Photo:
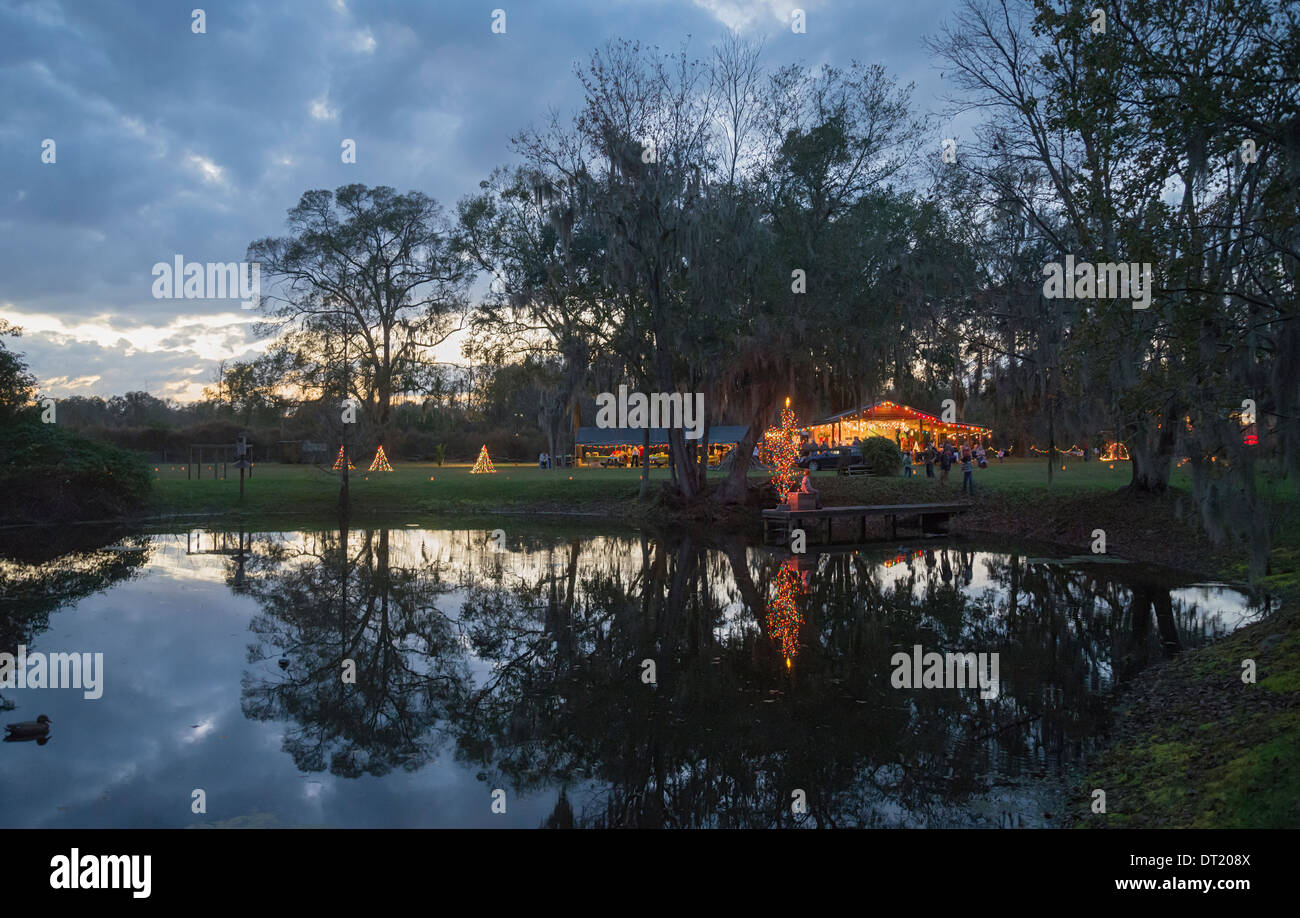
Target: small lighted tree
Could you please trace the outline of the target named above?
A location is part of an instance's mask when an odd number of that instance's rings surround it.
[[[355,465],[351,463],[351,461],[345,457],[344,447],[341,445],[335,462],[331,469],[337,471],[345,468],[351,470],[355,469]]]
[[[374,471],[391,472],[393,470],[386,457],[382,444],[378,448],[376,455],[369,468],[368,471]]]
[[[481,449],[474,466],[470,471],[470,474],[477,474],[496,473],[495,469],[484,444]]]

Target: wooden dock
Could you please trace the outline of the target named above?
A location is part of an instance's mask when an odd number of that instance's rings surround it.
[[[830,507],[812,510],[790,510],[782,508],[763,510],[764,543],[771,545],[788,545],[793,529],[809,530],[825,520],[825,538],[822,544],[833,544],[832,531],[835,519],[857,520],[858,541],[865,541],[868,517],[884,517],[889,523],[892,537],[897,538],[899,526],[915,526],[924,534],[947,534],[950,530],[951,518],[971,509],[971,504],[952,502],[899,505],[871,505]]]

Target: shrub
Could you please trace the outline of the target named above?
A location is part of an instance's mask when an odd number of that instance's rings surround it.
[[[7,522],[41,522],[103,519],[131,513],[143,507],[151,490],[152,475],[143,457],[100,441],[91,440],[47,424],[25,420],[0,428],[0,493],[7,495],[0,516]]]
[[[889,476],[900,474],[902,465],[902,455],[897,443],[891,439],[879,436],[874,436],[866,438],[862,445],[863,462],[874,475]]]

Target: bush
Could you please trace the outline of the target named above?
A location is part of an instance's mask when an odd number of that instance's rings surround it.
[[[117,517],[139,510],[147,501],[153,477],[143,457],[103,442],[82,437],[54,426],[27,419],[0,429],[0,493],[6,494],[0,519],[8,523],[89,520]]]
[[[874,436],[866,438],[862,445],[862,451],[864,463],[873,475],[890,476],[900,474],[902,465],[902,455],[897,443],[891,439],[879,436]]]
[[[390,443],[385,447],[390,459],[398,459],[410,461],[424,461],[433,457],[436,447],[434,438],[431,434],[417,430],[407,430],[390,435]]]

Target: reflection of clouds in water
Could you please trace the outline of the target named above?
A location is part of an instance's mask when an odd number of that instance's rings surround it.
[[[180,734],[180,741],[183,745],[196,743],[206,738],[216,730],[216,715],[212,714],[198,723],[196,727],[185,728]]]
[[[54,614],[46,641],[105,650],[107,696],[101,703],[52,698],[48,713],[60,726],[51,747],[13,750],[0,764],[0,821],[7,825],[132,825],[146,817],[158,826],[218,822],[269,809],[280,825],[494,825],[485,787],[469,766],[444,753],[415,773],[351,779],[320,773],[307,782],[283,750],[288,721],[251,721],[240,709],[240,679],[251,675],[282,679],[274,658],[249,664],[247,620],[258,612],[252,598],[230,593],[233,555],[205,553],[238,547],[238,534],[190,536],[188,554],[185,533],[154,536],[145,576],[81,600],[75,614]],[[898,556],[896,546],[872,548],[851,559],[852,581],[865,571],[864,595],[899,596],[885,633],[908,635],[911,627],[945,633],[944,606],[924,603],[928,588],[959,601],[962,638],[1007,628],[1008,572],[1014,562],[1038,577],[1033,593],[1022,587],[1020,609],[1057,583],[1070,592],[1057,600],[1063,610],[1106,601],[1097,587],[1136,569],[1119,565],[1087,575],[1058,562],[1039,567],[1010,554],[925,545],[925,555],[884,566]],[[470,585],[490,583],[499,571],[504,585],[559,577],[562,593],[577,542],[575,588],[579,601],[591,598],[583,581],[616,578],[633,595],[640,595],[644,546],[639,535],[527,535],[506,525],[508,552],[494,553],[489,527],[440,532],[404,527],[389,531],[389,563],[395,568],[441,565],[437,610],[457,620]],[[1035,787],[1000,787],[980,805],[976,794],[946,805],[924,781],[900,802],[899,776],[878,768],[845,790],[844,807],[885,824],[998,824],[1004,810],[1032,813]],[[689,595],[710,597],[716,609],[712,630],[723,645],[758,631],[724,553],[710,550],[701,557],[705,574]],[[1210,634],[1231,629],[1250,615],[1246,597],[1221,585],[1191,584],[1172,591],[1173,607],[1180,631],[1194,608]],[[321,553],[337,547],[337,531],[252,535],[251,579],[266,569],[257,565],[279,551],[278,572],[319,564]],[[996,766],[964,746],[924,745],[925,733],[905,749],[922,776],[933,763],[935,787],[944,787],[945,757],[961,756],[977,774]],[[894,738],[935,720],[928,695],[906,699],[907,712],[872,729]],[[824,555],[811,579],[814,602],[838,603],[836,556]],[[556,800],[549,788],[516,809],[512,793],[509,825],[537,825]],[[773,555],[750,547],[741,557],[760,593],[772,584]],[[1008,755],[1042,770],[1039,727],[1031,725]],[[470,683],[482,686],[501,665],[499,658],[464,655]],[[875,647],[868,643],[819,663],[852,680],[854,654]],[[886,718],[893,705],[870,709],[868,682],[854,688],[851,713],[873,711]],[[190,816],[187,793],[194,786],[209,791],[209,817]],[[599,812],[606,793],[573,785],[569,798]],[[764,717],[779,715],[787,699],[755,698],[744,714],[761,705]],[[349,555],[356,559],[373,528],[357,525],[350,532]],[[1036,688],[1026,682],[1019,700],[1050,708],[1078,703],[1078,698],[1035,703]],[[852,736],[854,720],[834,721],[836,707],[828,701],[818,714]],[[581,712],[586,689],[556,684]],[[1091,662],[1103,684],[1111,680],[1105,653]],[[661,541],[651,545],[651,562],[667,550],[670,570],[677,557]],[[725,726],[686,706],[682,711],[722,732]],[[729,659],[729,666],[746,670],[747,650]],[[765,756],[767,738],[744,738]],[[465,650],[460,631],[451,631],[447,641]],[[705,712],[726,704],[716,696],[702,705]],[[404,649],[419,649],[408,634],[399,640]],[[693,724],[674,724],[673,730],[691,734]],[[688,777],[688,766],[674,762],[675,773]],[[697,736],[691,754],[710,742]],[[32,758],[57,748],[60,757]]]
[[[644,558],[641,537],[620,535],[534,536],[509,526],[437,531],[408,527],[388,530],[390,563],[394,566],[442,565],[446,580],[466,584],[493,579],[500,571],[523,580],[536,581],[549,576],[568,577],[573,541],[578,543],[575,584],[580,596],[585,579],[617,573],[625,584],[632,584],[641,573]],[[968,602],[1004,616],[1011,598],[1006,572],[1016,559],[1009,553],[970,550],[959,544],[894,550],[883,546],[856,553],[867,564],[883,591],[922,602],[935,586],[955,590]],[[230,554],[208,554],[213,548],[231,551],[237,544],[237,534],[194,529],[191,533],[154,536],[148,571],[191,581],[225,582]],[[1192,584],[1174,589],[1171,594],[1180,625],[1192,623],[1208,637],[1224,634],[1253,619],[1248,596],[1222,584]],[[757,627],[737,588],[726,559],[719,551],[708,553],[706,590],[722,612],[714,633],[720,638],[739,637]],[[289,566],[312,564],[325,547],[321,541],[338,533],[337,531],[258,533],[250,538],[253,554],[269,543],[289,552]],[[772,561],[766,550],[751,547],[745,552],[751,578],[760,584]],[[1065,559],[1020,559],[1021,571],[1029,571],[1039,563],[1078,575]],[[1073,600],[1084,605],[1103,601],[1097,595],[1074,595],[1079,587],[1069,580]],[[443,613],[455,617],[459,590],[438,605]],[[491,535],[495,528],[505,528],[507,551],[496,551]],[[1126,607],[1131,597],[1122,586],[1117,596]],[[355,536],[375,528],[358,525],[351,530]],[[1094,575],[1100,583],[1111,579],[1104,569]],[[1113,576],[1122,578],[1128,565],[1117,565]],[[820,557],[823,569],[832,554]],[[811,575],[809,586],[815,586],[818,574]]]
[[[1214,584],[1194,584],[1174,590],[1170,593],[1176,610],[1180,606],[1188,609],[1195,608],[1201,612],[1201,616],[1212,626],[1208,630],[1213,636],[1230,632],[1258,618],[1258,610],[1252,609],[1249,598],[1245,594],[1224,585]]]

